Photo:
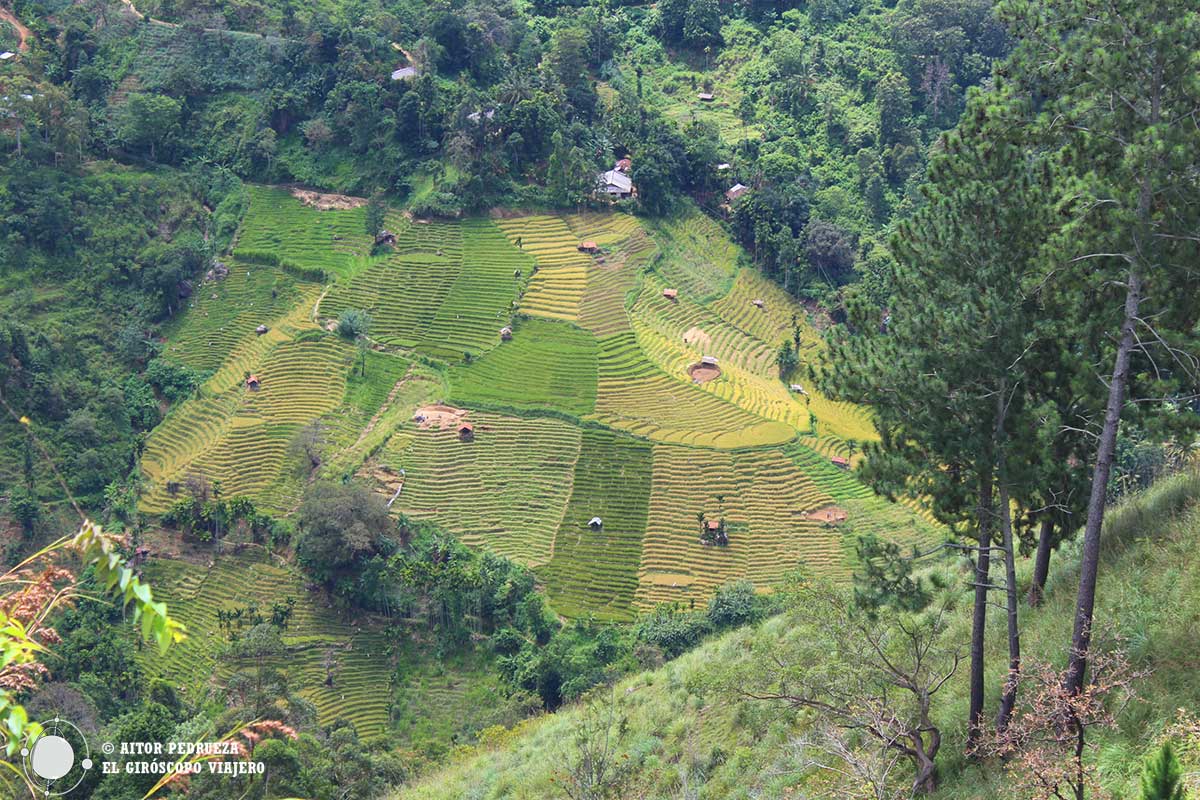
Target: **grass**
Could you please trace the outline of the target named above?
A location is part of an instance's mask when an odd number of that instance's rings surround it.
[[[610,432],[588,430],[583,432],[570,498],[555,537],[549,563],[537,573],[544,580],[553,608],[571,618],[593,613],[600,620],[630,620],[634,615],[633,602],[637,587],[637,572],[646,528],[652,465],[651,449],[647,444]],[[598,530],[588,524],[596,516],[603,521]]]
[[[359,354],[355,354],[350,374],[346,382],[343,403],[369,416],[375,413],[385,402],[394,385],[406,374],[410,366],[410,362],[394,354],[379,352],[368,350],[365,354],[365,375],[360,375]]]
[[[1200,681],[1196,681],[1195,631],[1200,624],[1200,587],[1192,578],[1200,568],[1200,554],[1193,545],[1200,533],[1200,476],[1194,474],[1171,477],[1113,512],[1106,527],[1097,597],[1097,620],[1112,623],[1127,637],[1135,666],[1150,670],[1138,687],[1140,698],[1120,710],[1118,729],[1096,733],[1087,758],[1098,766],[1104,788],[1115,797],[1135,797],[1142,762],[1178,709],[1200,709]],[[806,796],[815,786],[796,765],[793,742],[809,722],[774,705],[729,696],[715,689],[728,665],[742,658],[750,642],[785,639],[790,633],[787,616],[778,616],[757,627],[732,632],[654,670],[631,676],[618,683],[613,693],[624,721],[616,750],[630,754],[635,784],[628,796],[680,797],[683,774],[699,778],[691,796],[730,798]],[[439,800],[462,797],[531,800],[558,794],[565,767],[575,756],[574,735],[584,715],[578,703],[524,723],[412,785],[400,788],[390,800]],[[967,670],[961,668],[935,701],[935,721],[946,736],[939,759],[942,785],[930,800],[1018,800],[1001,764],[969,765],[961,754],[968,689]],[[1061,662],[1070,633],[1078,574],[1077,546],[1055,555],[1045,604],[1037,611],[1021,606],[1023,650],[1027,663],[1039,658]],[[987,644],[987,711],[994,711],[1007,664],[1003,614],[991,614]],[[969,602],[963,604],[948,634],[965,645],[971,624]],[[1195,791],[1200,760],[1193,752],[1185,754],[1184,772]],[[1023,560],[1018,578],[1026,584],[1030,564]],[[900,774],[895,787],[901,790],[908,778]]]
[[[452,402],[467,406],[478,404],[523,409],[547,408],[579,416],[591,413],[596,403],[598,344],[591,334],[567,323],[532,318],[521,321],[514,331],[513,338],[469,364],[456,366],[449,371]]]

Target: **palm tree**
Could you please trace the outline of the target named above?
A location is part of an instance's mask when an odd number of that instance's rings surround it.
[[[497,90],[497,97],[500,103],[509,106],[515,105],[523,100],[531,99],[534,95],[536,88],[530,73],[517,70],[509,72],[502,81]]]

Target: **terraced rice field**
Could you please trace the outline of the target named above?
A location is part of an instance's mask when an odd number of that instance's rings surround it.
[[[227,679],[234,671],[221,651],[228,639],[219,628],[216,611],[256,604],[268,617],[271,604],[292,597],[298,601],[282,638],[289,652],[273,665],[286,671],[293,686],[317,706],[319,724],[330,725],[340,717],[354,724],[360,736],[369,739],[380,736],[387,726],[390,691],[379,690],[389,686],[389,671],[381,635],[357,627],[311,599],[305,588],[305,578],[294,568],[271,559],[259,548],[251,547],[235,556],[220,556],[206,569],[180,561],[152,560],[145,570],[158,595],[188,628],[189,637],[160,658],[150,650],[142,651],[142,665],[151,675],[168,681],[190,700],[200,700],[210,687]],[[334,687],[326,687],[321,662],[328,650],[334,651],[338,665]]]
[[[600,339],[599,384],[595,417],[604,424],[658,441],[714,447],[731,447],[779,444],[792,438],[796,432],[785,424],[757,417],[686,382],[686,376],[673,377],[648,362],[633,333],[624,333]]]
[[[717,299],[728,291],[737,270],[738,248],[725,233],[717,222],[702,214],[684,213],[670,219],[658,221],[651,228],[656,243],[663,256],[655,267],[665,284],[678,289],[681,295],[698,303],[702,303]]]
[[[475,440],[463,443],[453,430],[421,430],[410,424],[392,436],[376,460],[396,472],[405,471],[403,489],[392,509],[415,518],[434,520],[472,546],[482,546],[533,567],[547,562],[571,491],[582,438],[579,427],[553,419],[526,419],[474,411],[466,418],[475,425]]]
[[[533,259],[512,246],[499,229],[487,220],[471,219],[462,223],[464,241],[462,269],[426,332],[425,341],[419,349],[454,359],[460,358],[464,352],[475,352],[500,342],[499,330],[508,324],[511,314],[511,302],[531,271]]]
[[[152,488],[143,500],[143,508],[154,513],[164,511],[174,499],[166,491],[167,482],[183,483],[190,475],[221,482],[226,496],[248,496],[271,508],[286,509],[297,499],[281,485],[288,446],[302,426],[333,410],[342,402],[349,365],[353,355],[352,347],[330,335],[311,330],[300,338],[282,342],[270,350],[256,368],[261,384],[256,392],[245,387],[241,381],[219,394],[209,393],[191,398],[176,408],[148,438],[142,466]]]
[[[639,572],[637,604],[643,608],[688,597],[702,603],[719,584],[732,579],[746,578],[761,586],[772,586],[802,561],[821,571],[843,572],[841,537],[805,517],[805,512],[831,503],[833,499],[796,468],[794,462],[776,448],[735,451],[704,450],[661,444],[653,449],[654,470],[646,536]],[[709,519],[726,519],[730,544],[722,548],[701,544],[699,512]]]
[[[378,260],[352,278],[335,284],[320,303],[320,314],[333,317],[350,308],[367,310],[372,316],[371,337],[378,341],[457,361],[466,353],[478,354],[500,342],[499,330],[510,322],[512,304],[531,273],[533,260],[510,244],[500,230],[487,220],[475,219],[461,223],[435,222],[411,225],[399,238],[392,253]]]
[[[243,253],[249,261],[256,254],[273,253],[282,261],[305,270],[322,270],[329,276],[348,275],[363,267],[373,241],[365,229],[366,207],[342,210],[319,210],[302,203],[285,190],[271,187],[249,186],[249,205],[242,228],[239,232],[234,254]]]
[[[186,311],[168,331],[168,343],[163,354],[172,359],[202,371],[215,371],[228,361],[232,350],[260,352],[268,345],[281,341],[278,329],[281,320],[292,316],[295,310],[307,304],[310,308],[320,290],[317,284],[300,281],[278,267],[232,262],[228,264],[230,272],[224,279],[200,283],[195,289]],[[273,329],[264,337],[256,336],[255,329],[262,323]]]
[[[462,238],[460,226],[450,223],[432,223],[424,225],[414,225],[399,237],[394,252],[375,262],[349,280],[334,283],[320,303],[319,312],[322,316],[336,316],[348,308],[367,310],[372,318],[370,336],[377,341],[412,348],[420,344],[462,270]]]
[[[515,329],[512,340],[504,343],[469,364],[455,366],[450,370],[451,398],[458,405],[500,406],[518,409],[542,408],[563,411],[580,417],[594,410],[596,399],[598,346],[591,334],[567,323],[533,318],[521,320]]]
[[[555,609],[568,616],[592,614],[601,619],[628,620],[634,615],[633,604],[647,518],[652,462],[650,446],[634,439],[609,432],[586,430],[583,434],[569,502],[555,537],[550,561],[538,574],[545,582]],[[588,523],[597,516],[602,524],[595,528]]]
[[[153,487],[143,501],[147,511],[163,511],[171,502],[165,484],[199,474],[282,514],[297,507],[308,473],[294,450],[298,434],[315,422],[326,447],[322,476],[364,476],[394,500],[392,512],[434,521],[463,540],[536,568],[559,614],[623,620],[661,601],[707,598],[723,581],[744,577],[768,587],[801,562],[823,572],[846,575],[855,533],[872,532],[922,542],[935,535],[919,511],[879,500],[850,473],[830,465],[830,456],[854,457],[875,433],[866,410],[830,401],[809,387],[807,396],[791,392],[776,374],[775,349],[800,325],[802,361],[820,359],[824,346],[797,302],[741,260],[718,223],[694,211],[646,226],[631,215],[604,213],[420,222],[388,218],[399,239],[389,254],[367,256],[359,214],[309,209],[276,190],[255,189],[238,247],[323,269],[331,282],[324,287],[299,280],[284,268],[237,263],[227,279],[201,288],[170,334],[167,356],[213,374],[197,395],[175,408],[149,438],[142,466]],[[356,347],[321,328],[349,308],[367,310],[373,317],[364,378]],[[475,428],[474,441],[460,441],[456,430],[421,429],[411,418],[418,407],[442,402],[463,409]],[[699,542],[698,512],[728,520],[729,547],[703,547]],[[705,356],[716,357],[721,373],[694,385],[688,370]],[[835,504],[851,516],[836,527],[806,514]],[[604,249],[600,259],[576,249],[586,239]],[[319,655],[296,649],[296,664],[317,663]],[[248,372],[262,381],[257,393],[243,385]],[[313,687],[314,703],[333,703]],[[513,327],[512,340],[500,341],[504,326]],[[260,337],[252,331],[261,322],[271,329]],[[587,525],[595,515],[604,521],[597,531]]]
[[[580,239],[567,225],[562,218],[555,216],[525,216],[498,220],[497,223],[512,243],[520,243],[521,250],[533,257],[537,267],[520,302],[521,311],[531,315],[577,322],[580,312],[580,306],[587,283],[588,271],[595,263],[593,256],[577,251]]]

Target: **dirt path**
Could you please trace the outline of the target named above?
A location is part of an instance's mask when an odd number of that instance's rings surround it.
[[[393,386],[383,404],[371,419],[366,426],[351,449],[358,447],[374,429],[382,416],[392,405],[395,401],[397,395],[403,386],[411,380],[413,375],[413,371],[411,366],[404,376]]]
[[[122,0],[122,2],[132,14],[134,16],[140,20],[144,19],[144,15],[133,5],[132,0]]]
[[[5,6],[0,6],[0,20],[4,20],[13,26],[17,32],[19,41],[17,48],[19,52],[27,52],[29,49],[28,39],[32,37],[32,32],[10,11]]]
[[[245,36],[266,39],[267,35],[249,31],[231,30],[223,28],[203,28],[203,32],[210,33],[227,34],[235,36]],[[146,16],[138,10],[131,0],[120,0],[133,17],[139,20],[145,20]],[[151,24],[168,27],[180,27],[180,23],[170,22],[155,18],[148,20]],[[270,37],[277,39],[294,42],[297,40],[290,40],[283,37]]]

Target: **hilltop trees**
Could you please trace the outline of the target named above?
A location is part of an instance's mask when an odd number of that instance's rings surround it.
[[[1200,91],[1190,61],[1200,44],[1200,23],[1179,4],[1144,5],[1105,0],[1045,4],[1013,0],[1004,7],[1026,42],[988,91],[974,95],[957,130],[944,139],[944,153],[931,163],[925,204],[899,231],[892,244],[898,262],[890,277],[891,314],[885,331],[874,307],[858,299],[850,303],[850,330],[834,334],[832,365],[816,376],[828,393],[874,404],[883,441],[869,448],[861,473],[884,493],[928,496],[938,517],[971,539],[975,560],[969,741],[981,742],[983,642],[989,590],[1004,590],[1011,666],[1002,691],[996,727],[1003,734],[1012,719],[1021,667],[1015,564],[1016,541],[1038,539],[1033,599],[1045,581],[1050,550],[1082,513],[1083,463],[1092,471],[1077,606],[1064,688],[1069,696],[1085,686],[1100,538],[1121,419],[1164,434],[1196,424],[1195,416],[1177,412],[1194,398],[1199,362],[1195,353],[1200,215],[1193,153],[1200,147],[1200,134],[1190,121],[1200,112]],[[1004,579],[992,579],[991,559],[998,554],[1004,561]]]

